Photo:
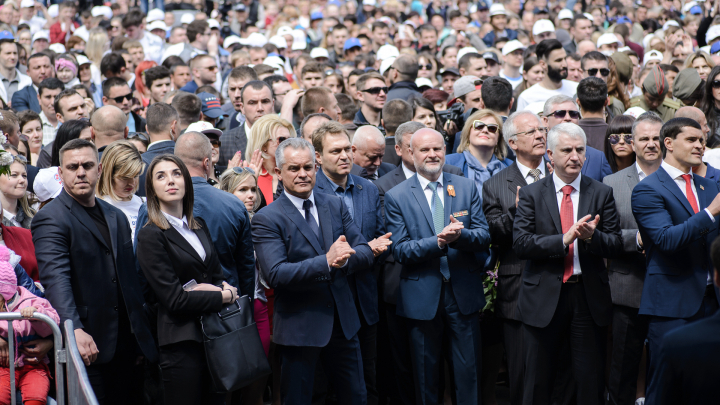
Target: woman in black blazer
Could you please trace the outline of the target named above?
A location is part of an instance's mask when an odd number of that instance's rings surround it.
[[[202,219],[193,217],[193,190],[190,174],[181,160],[175,156],[166,154],[158,156],[151,162],[147,172],[146,186],[148,221],[138,233],[137,254],[141,269],[149,284],[154,295],[147,300],[157,308],[157,334],[159,345],[159,358],[167,404],[188,404],[215,403],[223,397],[210,392],[212,384],[207,367],[199,318],[204,313],[221,310],[223,306],[237,299],[237,290],[223,281],[222,269],[206,225]],[[188,286],[194,282],[198,284],[193,287]]]

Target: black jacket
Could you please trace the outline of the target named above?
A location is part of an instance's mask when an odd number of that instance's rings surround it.
[[[386,103],[392,100],[396,99],[400,99],[407,100],[413,96],[420,97],[422,96],[417,85],[413,82],[409,81],[403,81],[392,84],[389,89],[387,96]]]

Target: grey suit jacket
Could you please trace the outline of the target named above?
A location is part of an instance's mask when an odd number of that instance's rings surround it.
[[[221,143],[219,160],[216,166],[219,170],[224,171],[227,167],[229,160],[232,160],[238,150],[242,153],[244,160],[245,150],[247,146],[248,134],[246,134],[244,124],[237,127],[226,131],[221,135],[220,140]]]
[[[636,165],[633,165],[614,174],[605,177],[603,183],[612,187],[620,223],[624,253],[621,258],[613,259],[608,261],[609,281],[613,304],[635,308],[639,308],[646,270],[645,256],[637,250],[636,237],[638,226],[632,213],[631,202],[632,191],[639,181]]]

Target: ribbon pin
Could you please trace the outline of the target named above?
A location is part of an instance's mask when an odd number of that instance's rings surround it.
[[[448,194],[452,197],[454,197],[456,196],[454,188],[452,185],[448,185],[447,192],[448,190]]]
[[[701,190],[704,190],[704,188],[701,184],[700,186]]]

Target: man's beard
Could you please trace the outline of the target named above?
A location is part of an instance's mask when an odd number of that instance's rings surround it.
[[[568,74],[568,69],[566,68],[559,69],[555,69],[548,65],[548,76],[552,81],[557,82],[567,78]]]
[[[274,109],[275,113],[280,113],[282,108],[282,104],[279,101],[275,100]]]

